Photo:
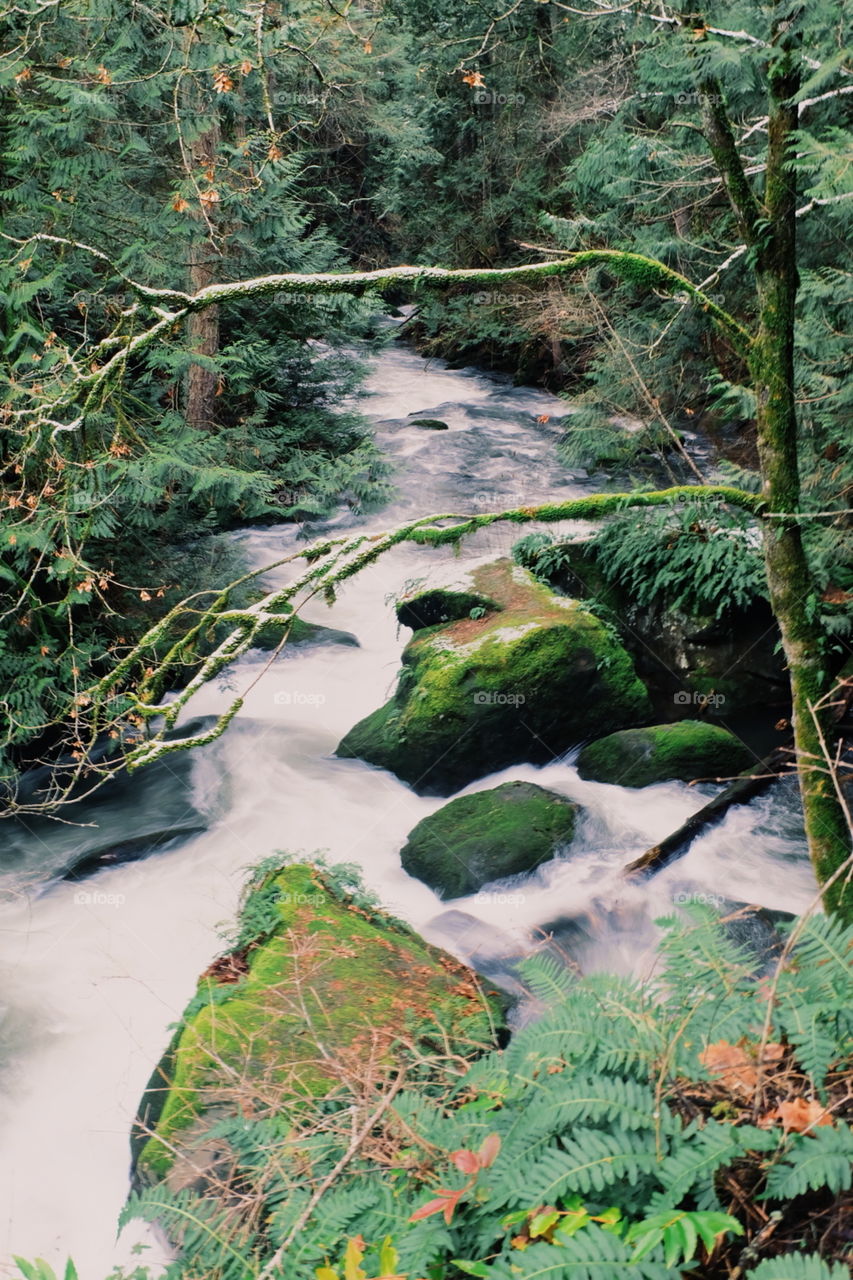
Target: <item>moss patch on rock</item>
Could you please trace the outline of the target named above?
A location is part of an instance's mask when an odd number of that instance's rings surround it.
[[[320,1100],[334,1093],[346,1073],[392,1065],[405,1053],[405,1041],[427,1048],[438,1041],[464,1056],[494,1045],[495,1028],[501,1021],[500,1003],[482,992],[473,972],[383,912],[357,905],[336,889],[330,875],[307,864],[273,871],[255,884],[245,903],[237,946],[208,969],[157,1072],[139,1110],[153,1132],[146,1138],[137,1125],[134,1137],[137,1180],[148,1183],[167,1177],[175,1190],[213,1158],[212,1128],[225,1119],[275,1107],[285,1134]]]
[[[564,796],[527,782],[513,781],[485,791],[453,800],[420,822],[410,833],[400,856],[406,872],[424,881],[444,897],[453,898],[472,893],[489,881],[531,870],[553,857],[561,845],[570,841],[574,833],[577,807]]]
[[[578,758],[577,767],[582,778],[630,787],[640,787],[667,780],[691,781],[697,779],[730,778],[754,763],[755,757],[735,735],[722,727],[695,720],[686,720],[670,724],[625,730],[611,734],[584,747]]]
[[[496,603],[491,611],[419,629],[404,650],[403,667],[393,700],[357,724],[337,746],[339,757],[360,759],[391,770],[421,792],[445,795],[490,772],[521,761],[544,762],[590,736],[590,731],[609,731],[641,723],[651,715],[648,696],[621,641],[594,614],[577,602],[554,595],[528,572],[506,559],[475,568],[470,577],[470,592]]]

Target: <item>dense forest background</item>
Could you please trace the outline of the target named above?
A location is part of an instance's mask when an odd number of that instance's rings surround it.
[[[124,339],[152,318],[136,286],[186,291],[270,273],[377,268],[402,261],[456,267],[510,266],[601,245],[656,257],[699,284],[729,314],[748,326],[755,313],[749,249],[704,135],[697,74],[713,78],[733,120],[746,175],[759,185],[765,160],[767,44],[746,30],[767,30],[770,18],[758,4],[719,4],[714,15],[647,19],[644,6],[581,15],[565,4],[515,3],[502,13],[471,3],[249,4],[180,0],[160,7],[98,3],[20,5],[6,12],[2,68],[4,375],[2,575],[8,627],[0,648],[6,778],[33,761],[84,749],[83,735],[66,732],[76,698],[189,588],[213,589],[237,574],[215,534],[240,522],[320,517],[342,498],[361,508],[387,492],[387,476],[353,400],[361,375],[350,351],[386,301],[325,292],[245,298],[195,313],[100,382],[96,375]],[[756,489],[755,408],[743,357],[694,299],[618,279],[605,264],[544,282],[454,286],[422,296],[409,331],[425,350],[494,366],[566,392],[582,406],[563,445],[568,463],[625,473],[636,483],[724,477]],[[797,378],[803,508],[840,515],[803,522],[819,612],[839,662],[850,630],[851,557],[849,428],[851,304],[849,130],[853,101],[844,47],[845,7],[816,4],[798,13],[798,38],[810,52],[799,92]],[[70,430],[59,406],[82,369],[86,386],[84,425]],[[700,467],[688,454],[697,427],[715,446]]]

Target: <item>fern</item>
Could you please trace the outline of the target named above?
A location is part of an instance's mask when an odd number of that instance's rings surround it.
[[[775,1258],[766,1260],[747,1272],[747,1280],[849,1280],[849,1268],[843,1264],[829,1264],[816,1254],[791,1253]]]
[[[825,1187],[832,1193],[848,1190],[853,1184],[853,1131],[848,1125],[840,1124],[836,1126],[823,1126],[815,1128],[805,1135],[792,1135],[789,1141],[790,1145],[781,1158],[770,1167],[764,1198],[787,1201],[804,1194],[809,1190],[816,1191]]]

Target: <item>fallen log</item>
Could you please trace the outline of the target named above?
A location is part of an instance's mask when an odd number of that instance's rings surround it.
[[[709,826],[719,822],[731,807],[748,801],[765,790],[781,774],[792,765],[794,750],[790,747],[781,747],[776,749],[756,766],[751,767],[740,774],[721,792],[670,835],[625,867],[622,874],[627,877],[636,878],[657,872],[684,853],[697,835]]]

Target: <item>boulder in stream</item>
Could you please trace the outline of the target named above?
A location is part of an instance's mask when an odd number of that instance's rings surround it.
[[[624,647],[612,631],[582,604],[553,594],[526,570],[504,559],[476,567],[462,586],[442,593],[434,589],[409,598],[400,607],[404,617],[429,621],[445,612],[452,620],[419,627],[403,652],[402,668],[394,698],[352,728],[336,749],[339,757],[360,759],[392,771],[422,793],[447,795],[478,778],[515,763],[548,761],[591,735],[642,723],[651,716],[648,696]],[[475,595],[479,603],[464,610],[458,601]]]
[[[533,870],[551,857],[574,836],[577,806],[562,795],[524,781],[510,781],[490,790],[456,798],[420,822],[410,833],[400,856],[404,870],[431,886],[441,897],[454,898],[472,893],[488,882]]]
[[[755,762],[755,755],[731,732],[719,726],[693,720],[619,731],[597,740],[584,747],[578,758],[577,767],[581,778],[629,787],[641,787],[668,780],[691,781],[697,779],[711,780],[733,777]]]
[[[287,641],[284,652],[292,646],[331,644],[358,646],[359,640],[353,633],[328,627],[307,621],[298,616],[282,615],[281,620],[270,621],[261,626],[253,642],[253,648],[268,651],[275,649],[281,642],[286,633]]]
[[[288,1159],[288,1132],[297,1133],[314,1107],[319,1119],[328,1096],[341,1096],[341,1084],[371,1071],[374,1079],[398,1068],[406,1039],[427,1052],[439,1042],[444,1051],[470,1057],[495,1044],[495,1028],[502,1025],[502,1000],[482,990],[473,972],[446,953],[428,944],[408,927],[341,890],[333,874],[309,865],[295,865],[258,874],[244,902],[237,944],[209,967],[143,1097],[132,1136],[135,1181],[143,1186],[165,1178],[172,1192],[189,1187],[204,1193],[214,1178],[228,1179],[235,1164],[227,1139],[214,1131],[222,1122],[248,1116],[256,1102],[280,1116],[282,1140],[280,1159]],[[290,1148],[296,1159],[298,1140]]]

